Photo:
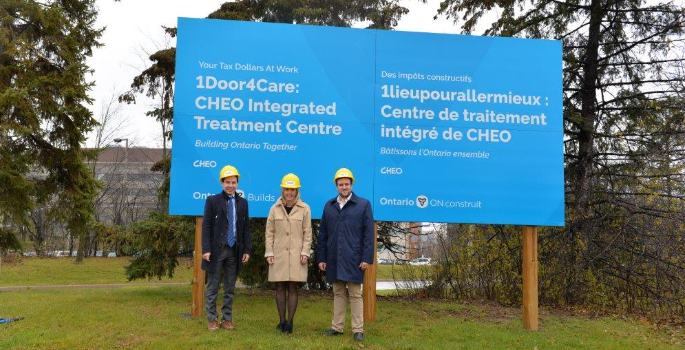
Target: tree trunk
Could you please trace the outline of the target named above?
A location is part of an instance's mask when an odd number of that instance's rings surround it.
[[[576,225],[571,225],[570,229],[572,249],[569,264],[575,269],[574,273],[568,275],[566,297],[567,301],[573,301],[575,293],[574,288],[578,281],[582,268],[582,264],[579,260],[578,241],[587,239],[591,225],[588,219],[591,214],[589,209],[590,199],[592,195],[592,188],[591,183],[594,154],[595,126],[597,118],[597,103],[596,90],[598,75],[598,67],[599,47],[602,16],[601,0],[593,0],[591,4],[591,14],[588,38],[583,65],[584,78],[582,84],[580,93],[581,103],[581,119],[578,128],[578,160],[572,176],[575,180],[574,189],[575,204],[574,208]]]
[[[98,245],[99,241],[99,235],[94,234],[93,248],[92,252],[92,256],[95,257],[97,256]]]
[[[576,180],[575,189],[575,195],[576,201],[575,206],[581,213],[585,213],[591,196],[591,181],[592,163],[594,155],[594,128],[597,117],[596,112],[597,99],[596,96],[596,87],[598,76],[598,63],[599,47],[602,13],[601,4],[599,0],[593,0],[589,30],[589,34],[583,69],[585,74],[582,85],[580,94],[581,98],[581,121],[579,125],[579,137],[578,162],[575,173]]]
[[[69,238],[69,257],[72,257],[73,248],[74,244],[73,235],[70,235]]]
[[[86,230],[82,228],[79,230],[82,232],[78,232],[78,247],[76,261],[74,261],[78,264],[82,263],[85,255],[85,251],[87,248],[86,239],[87,241],[87,230]]]

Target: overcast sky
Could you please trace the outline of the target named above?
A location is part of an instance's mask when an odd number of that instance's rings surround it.
[[[122,0],[118,2],[111,0],[98,0],[99,16],[96,24],[98,28],[107,27],[100,41],[105,45],[97,50],[87,64],[95,71],[90,79],[95,83],[90,95],[94,100],[91,108],[95,116],[99,117],[103,104],[122,92],[129,89],[133,78],[150,64],[149,55],[168,44],[175,47],[175,42],[167,43],[161,26],[176,27],[177,17],[203,18],[221,6],[226,0]],[[118,117],[124,123],[110,134],[110,138],[129,138],[130,146],[161,147],[161,128],[152,117],[145,116],[145,112],[151,109],[151,101],[141,97],[136,105],[122,106]],[[424,4],[417,0],[404,0],[404,6],[410,8],[410,13],[403,18],[396,30],[442,33],[458,33],[459,29],[451,21],[444,19],[432,20],[440,1],[431,0]],[[93,146],[92,136],[87,146]]]

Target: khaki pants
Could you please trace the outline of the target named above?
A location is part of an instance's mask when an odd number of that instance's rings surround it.
[[[343,333],[347,304],[347,300],[346,289],[349,294],[351,313],[351,324],[353,333],[359,332],[363,333],[363,304],[361,284],[341,281],[333,282],[334,304],[334,313],[332,323],[332,329]]]

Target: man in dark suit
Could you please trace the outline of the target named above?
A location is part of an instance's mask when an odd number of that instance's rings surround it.
[[[232,307],[236,280],[242,264],[247,263],[251,253],[251,235],[247,200],[237,195],[236,192],[240,175],[237,169],[229,164],[221,169],[219,177],[223,189],[221,193],[208,197],[205,204],[202,228],[202,247],[203,255],[202,269],[207,271],[206,298],[206,308],[208,319],[208,329],[212,331],[222,328],[230,331],[235,328],[232,321]],[[216,303],[222,271],[224,290],[222,313],[222,321],[218,322]]]

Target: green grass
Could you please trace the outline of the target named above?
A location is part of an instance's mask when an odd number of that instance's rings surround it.
[[[377,279],[380,280],[401,280],[411,278],[421,277],[432,267],[426,266],[398,265],[377,265]]]
[[[99,284],[128,283],[123,270],[132,258],[124,257],[119,258],[86,258],[81,265],[74,264],[75,258],[25,258],[16,264],[3,264],[0,273],[0,286],[66,285],[75,284]],[[377,265],[377,280],[404,279],[413,276],[420,275],[429,267],[405,265]],[[192,260],[188,258],[183,258],[172,279],[167,278],[160,280],[154,279],[150,282],[189,282],[192,280]],[[148,282],[148,280],[137,280],[132,283]]]
[[[326,338],[317,334],[329,327],[332,310],[331,293],[302,295],[295,322],[295,334],[286,337],[274,330],[277,318],[271,291],[238,290],[235,307],[236,331],[229,333],[222,331],[208,333],[205,318],[185,320],[181,315],[190,311],[191,289],[190,285],[150,287],[132,285],[119,289],[36,290],[13,292],[0,292],[0,317],[25,316],[25,320],[0,326],[0,349],[110,349],[114,348],[141,349],[203,349],[230,345],[231,349],[359,349],[350,337],[348,313],[347,333],[342,337]],[[377,322],[367,324],[364,348],[375,349],[680,349],[685,343],[685,336],[680,332],[660,330],[636,321],[609,317],[599,318],[578,317],[559,313],[541,312],[540,332],[532,332],[522,329],[521,309],[479,304],[465,304],[435,301],[410,301],[393,297],[379,296]],[[48,259],[31,258],[14,265],[3,264],[0,285],[125,283],[124,266],[128,264],[129,258],[90,258],[79,266],[70,258]],[[191,261],[186,258],[177,270],[174,278],[165,282],[189,282],[192,276]],[[395,277],[401,279],[410,274],[421,274],[426,267],[394,266]],[[393,279],[393,265],[380,265],[377,279]],[[396,291],[379,291],[380,295],[395,295]]]
[[[15,264],[3,264],[0,273],[0,286],[68,285],[79,284],[102,284],[127,283],[124,269],[131,259],[127,257],[119,258],[86,258],[82,264],[75,264],[75,258],[25,258]],[[192,282],[192,259],[185,258],[180,261],[172,279],[166,278],[160,280],[154,279],[150,281],[146,280],[137,280],[130,283],[151,282]]]
[[[154,287],[132,286],[119,289],[30,291],[0,293],[1,317],[26,316],[25,320],[0,326],[0,349],[111,349],[115,348],[138,349],[200,349],[217,348],[244,349],[357,349],[358,345],[353,342],[349,328],[349,312],[345,335],[332,338],[323,337],[317,334],[330,326],[332,303],[331,294],[302,294],[295,321],[295,333],[286,337],[276,331],[277,315],[271,291],[258,292],[244,289],[238,291],[234,304],[236,331],[208,332],[204,318],[186,320],[180,316],[190,310],[191,286],[172,286]],[[610,318],[592,318],[542,313],[539,333],[522,329],[519,308],[503,308],[498,306],[457,304],[433,301],[409,301],[397,299],[379,298],[377,323],[367,323],[364,345],[366,349],[602,349],[682,349],[685,343],[682,334],[671,334],[637,322]]]

